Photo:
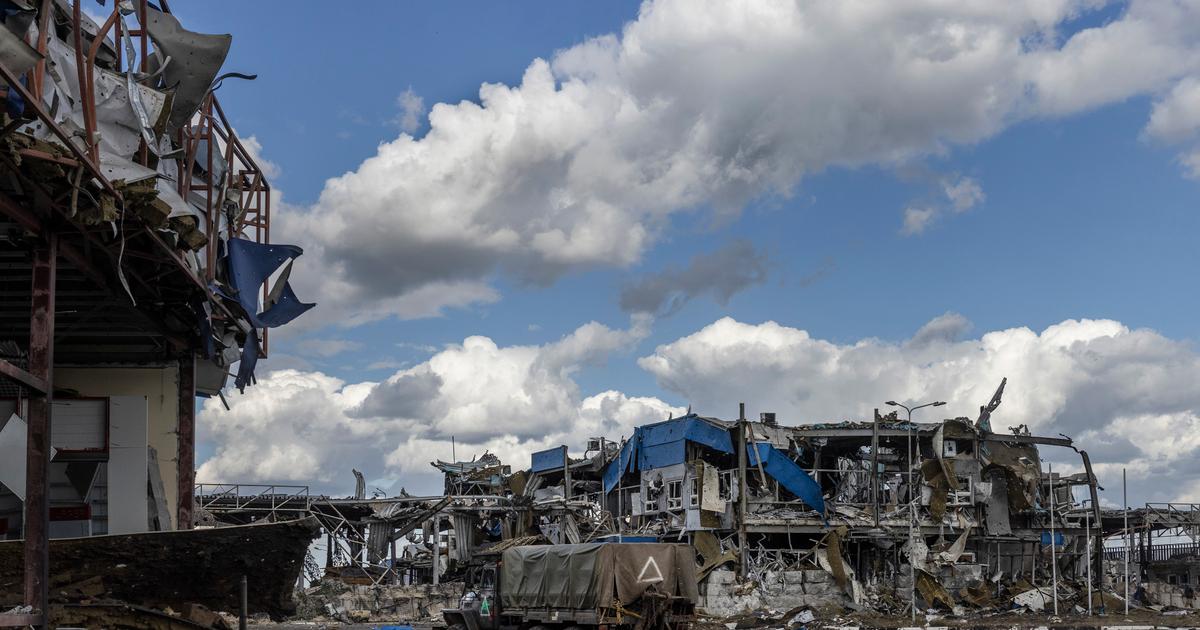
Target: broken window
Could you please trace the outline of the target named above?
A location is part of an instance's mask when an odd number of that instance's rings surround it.
[[[667,498],[667,509],[670,510],[682,509],[682,480],[674,480],[667,483],[667,489],[668,493]]]
[[[688,479],[688,507],[696,507],[700,505],[700,488],[699,479],[696,477],[692,477]]]
[[[730,470],[719,473],[719,498],[723,501],[733,501],[734,471]]]

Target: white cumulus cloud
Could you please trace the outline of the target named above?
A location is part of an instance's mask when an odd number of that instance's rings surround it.
[[[752,411],[775,411],[782,423],[794,424],[870,418],[874,407],[887,411],[884,401],[917,402],[948,401],[948,407],[918,411],[917,419],[934,420],[946,416],[975,416],[1004,376],[1009,379],[1002,406],[992,420],[998,431],[1022,424],[1043,435],[1072,434],[1086,451],[1092,443],[1103,483],[1119,483],[1119,466],[1141,466],[1145,474],[1135,479],[1145,495],[1156,491],[1161,500],[1200,494],[1200,465],[1170,470],[1161,461],[1193,461],[1200,452],[1191,438],[1200,416],[1200,391],[1194,376],[1200,372],[1200,357],[1191,345],[1146,329],[1132,329],[1112,320],[1067,320],[1038,332],[1023,327],[992,331],[974,339],[960,339],[970,323],[956,314],[946,314],[932,321],[910,340],[894,343],[870,338],[844,344],[813,338],[806,331],[772,322],[750,324],[724,318],[688,336],[660,346],[638,361],[660,384],[702,411],[729,416],[738,401],[745,401]],[[1176,484],[1161,486],[1172,475]]]
[[[450,458],[452,437],[462,458],[490,450],[517,468],[528,466],[529,453],[565,443],[578,453],[588,436],[628,437],[635,426],[681,414],[687,404],[701,414],[732,418],[743,401],[751,417],[772,410],[783,424],[870,419],[873,407],[888,411],[883,401],[917,402],[948,401],[947,407],[920,410],[915,419],[929,421],[952,416],[975,417],[1003,377],[1009,378],[1003,404],[991,420],[998,433],[1022,423],[1040,435],[1070,434],[1090,455],[1103,485],[1118,489],[1122,467],[1129,470],[1133,501],[1200,499],[1200,405],[1200,356],[1191,344],[1110,320],[1067,320],[1038,331],[1023,327],[995,330],[969,338],[970,321],[951,312],[930,321],[909,339],[893,342],[870,338],[847,342],[824,341],[803,330],[771,322],[752,324],[724,318],[684,337],[660,345],[637,362],[661,387],[678,398],[672,402],[610,390],[586,397],[573,378],[580,368],[631,348],[648,333],[645,319],[622,331],[591,323],[554,342],[536,346],[503,346],[478,335],[447,346],[422,363],[397,372],[383,382],[349,383],[315,371],[281,370],[267,374],[243,396],[231,398],[231,412],[208,400],[201,413],[202,438],[215,452],[199,469],[200,482],[309,482],[320,488],[347,487],[351,466],[414,491],[434,491],[439,485],[429,461]],[[1045,453],[1063,473],[1079,466],[1078,458],[1060,448]]]
[[[530,63],[518,85],[486,83],[477,100],[432,105],[427,133],[419,139],[403,133],[353,171],[328,181],[316,205],[302,217],[279,216],[302,243],[322,242],[325,302],[351,296],[362,305],[356,317],[421,316],[498,297],[486,284],[498,272],[532,283],[548,283],[571,269],[635,264],[655,243],[672,214],[708,207],[728,216],[756,197],[791,194],[805,174],[828,167],[894,163],[984,140],[1017,121],[1040,116],[1065,116],[1136,96],[1162,94],[1200,69],[1200,11],[1194,3],[1151,0],[1131,2],[1116,19],[1065,37],[1060,31],[1095,5],[1084,0],[832,2],[648,0],[620,33],[596,37]],[[946,194],[960,211],[982,200],[982,191],[961,181]],[[916,206],[905,217],[905,233],[919,233],[934,215]],[[423,300],[408,299],[427,287]]]
[[[648,333],[649,320],[637,317],[629,329],[617,330],[595,323],[586,324],[558,341],[538,346],[500,346],[487,337],[474,336],[448,346],[416,366],[397,372],[384,381],[351,384],[319,372],[283,369],[265,374],[245,395],[231,398],[228,412],[215,400],[205,403],[199,421],[207,431],[203,438],[214,445],[214,454],[199,467],[197,479],[207,482],[311,483],[320,488],[345,487],[351,467],[365,471],[369,479],[390,479],[412,491],[433,491],[438,487],[430,460],[451,458],[453,438],[461,457],[489,450],[518,468],[527,466],[530,452],[565,443],[576,452],[588,436],[618,437],[631,434],[633,426],[684,412],[660,400],[609,391],[585,397],[571,376],[584,366],[601,364],[611,354],[627,350]]]

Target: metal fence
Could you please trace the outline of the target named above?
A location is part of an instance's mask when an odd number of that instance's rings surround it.
[[[1192,543],[1167,543],[1151,545],[1148,549],[1149,555],[1149,561],[1154,562],[1183,558],[1200,556],[1200,544]],[[1125,546],[1118,547],[1106,547],[1104,551],[1104,558],[1112,560],[1123,560],[1125,556]],[[1130,558],[1136,562],[1139,558],[1139,548],[1134,546],[1131,550]]]

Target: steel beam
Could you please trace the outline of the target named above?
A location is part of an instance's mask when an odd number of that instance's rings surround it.
[[[48,393],[49,387],[45,380],[30,373],[5,360],[0,359],[0,375],[8,378],[26,388],[36,395],[43,395]]]
[[[179,363],[177,482],[177,510],[176,529],[192,529],[195,480],[195,354],[187,354]]]
[[[46,395],[30,398],[27,422],[26,482],[25,515],[23,529],[24,572],[23,581],[25,603],[44,616],[48,608],[48,575],[49,559],[48,536],[48,483],[50,436],[50,415],[53,381],[53,354],[57,236],[50,234],[45,245],[33,252],[33,273],[30,326],[29,373],[45,382]]]

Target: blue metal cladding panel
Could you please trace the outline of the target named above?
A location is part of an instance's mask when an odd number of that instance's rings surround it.
[[[620,479],[628,469],[631,461],[633,460],[636,454],[636,430],[635,436],[625,443],[622,447],[617,457],[609,463],[604,472],[603,478],[604,492],[610,492],[619,483]]]
[[[716,426],[706,421],[694,417],[689,423],[686,439],[691,442],[698,443],[723,453],[735,453],[729,429]]]
[[[642,437],[642,446],[654,446],[684,440],[704,445],[724,453],[734,453],[728,429],[716,426],[694,415],[690,415],[664,422],[636,428]]]
[[[563,469],[566,452],[566,446],[561,446],[531,454],[531,472],[540,472],[550,470],[559,470]]]
[[[646,471],[683,463],[686,455],[686,442],[682,438],[676,441],[649,446],[642,444],[639,453],[637,470]]]
[[[823,514],[826,510],[820,487],[804,470],[780,451],[768,443],[746,444],[750,466],[758,466],[760,457],[765,472],[778,481],[781,485],[811,508]],[[753,447],[757,446],[757,454]]]
[[[609,492],[620,482],[620,477],[628,471],[651,470],[686,462],[686,442],[698,443],[723,453],[735,453],[728,429],[713,424],[694,415],[688,415],[668,421],[637,427],[631,439],[625,444],[617,458],[608,464],[603,477],[605,492]]]

